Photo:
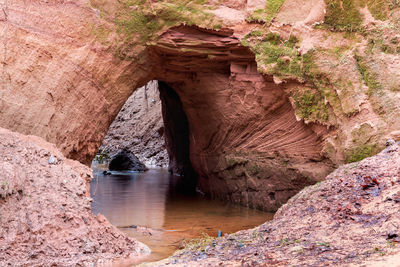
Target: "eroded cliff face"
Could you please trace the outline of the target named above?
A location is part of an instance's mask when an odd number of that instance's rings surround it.
[[[274,210],[304,186],[323,179],[335,165],[346,161],[354,161],[378,151],[388,137],[398,138],[398,75],[392,71],[399,68],[399,56],[388,40],[395,35],[390,30],[397,23],[394,17],[384,21],[376,20],[365,7],[352,7],[364,14],[355,26],[370,29],[366,38],[351,28],[345,35],[346,28],[339,22],[332,21],[335,5],[325,5],[325,1],[311,1],[290,0],[282,2],[280,9],[272,9],[267,2],[265,10],[251,12],[265,3],[254,1],[247,3],[209,3],[203,8],[212,7],[205,16],[191,5],[172,9],[179,4],[165,1],[132,4],[110,1],[99,3],[92,1],[93,7],[84,1],[66,2],[34,2],[14,1],[7,6],[7,16],[2,19],[0,26],[5,36],[2,48],[3,62],[0,120],[1,125],[12,130],[40,136],[57,145],[66,156],[89,164],[109,126],[126,100],[136,88],[153,79],[163,81],[179,95],[189,126],[190,162],[199,176],[199,186],[201,190],[215,197],[266,210]],[[390,53],[381,53],[365,43],[378,43],[379,28],[384,33],[383,42]],[[314,23],[322,23],[326,19],[325,28],[313,28]],[[389,83],[385,78],[388,73],[393,73],[393,81]],[[203,27],[179,25],[182,23],[198,24]],[[252,25],[243,19],[250,14]],[[307,2],[301,9],[292,8]],[[388,66],[377,62],[392,62]]]

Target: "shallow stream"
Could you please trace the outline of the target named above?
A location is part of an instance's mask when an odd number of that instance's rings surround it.
[[[166,169],[151,169],[145,173],[122,172],[113,172],[109,175],[104,175],[101,168],[94,168],[95,179],[91,182],[92,210],[95,214],[102,213],[110,222],[128,235],[148,245],[153,252],[143,261],[155,261],[168,257],[182,245],[183,240],[200,237],[205,233],[215,237],[220,229],[224,233],[231,233],[239,230],[251,228],[272,219],[273,214],[259,211],[214,200],[209,200],[199,196],[186,196],[171,192],[169,174]]]

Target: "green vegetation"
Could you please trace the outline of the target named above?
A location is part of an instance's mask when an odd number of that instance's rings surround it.
[[[201,0],[197,0],[193,1],[185,0],[176,1],[178,0],[161,1],[154,5],[148,5],[149,1],[135,0],[130,0],[119,3],[119,11],[115,21],[118,26],[118,31],[119,33],[123,32],[127,42],[130,41],[134,35],[140,35],[139,41],[144,43],[155,38],[157,32],[166,27],[169,27],[180,24],[194,25],[192,24],[202,25],[212,20],[212,14],[203,12],[200,5],[205,1]],[[215,27],[221,27],[221,24],[216,24]]]
[[[95,158],[96,161],[100,164],[102,164],[110,160],[109,152],[106,150],[102,151],[99,151]]]
[[[375,19],[382,20],[386,20],[386,4],[387,0],[366,0],[368,7],[369,10]]]
[[[346,162],[349,163],[356,162],[364,159],[365,158],[372,156],[378,152],[378,149],[376,144],[364,144],[366,145],[362,145],[351,150],[346,153]]]
[[[299,41],[295,36],[291,36],[286,40],[282,38],[278,34],[269,32],[263,29],[259,29],[252,32],[244,38],[242,44],[249,46],[256,55],[256,59],[258,66],[260,72],[268,75],[272,75],[281,79],[294,79],[307,84],[308,89],[304,90],[294,90],[291,94],[296,103],[296,111],[297,115],[309,121],[319,121],[323,123],[328,123],[329,119],[328,107],[325,101],[332,102],[338,102],[336,93],[330,89],[331,83],[319,69],[316,63],[317,51],[313,50],[303,55],[297,51]]]
[[[104,43],[112,32],[116,32],[119,39],[115,41],[120,45],[116,50],[116,54],[122,59],[131,60],[129,53],[133,48],[139,45],[144,45],[156,39],[158,33],[164,29],[177,25],[183,24],[190,25],[196,25],[208,28],[220,29],[222,26],[221,21],[217,20],[212,14],[205,11],[208,9],[202,6],[205,2],[204,0],[168,0],[158,1],[154,3],[150,1],[140,0],[130,0],[118,1],[116,4],[116,10],[113,12],[106,10],[105,3],[95,0],[91,0],[91,5],[100,10],[103,18],[115,25],[114,29],[106,29],[104,25],[95,26],[92,31],[100,42]]]
[[[358,9],[357,0],[325,0],[327,7],[326,13],[325,20],[324,24],[330,29],[336,31],[345,31],[352,32],[361,30],[362,18],[361,14]]]
[[[381,115],[385,114],[389,105],[388,103],[383,102],[384,92],[383,87],[379,80],[379,75],[369,67],[368,61],[363,57],[355,53],[355,58],[357,62],[357,66],[360,73],[365,83],[368,87],[367,95],[369,96],[374,112]]]
[[[331,246],[329,242],[323,242],[325,241],[319,242],[317,240],[316,245],[320,246],[329,247]]]
[[[103,25],[98,25],[97,27],[93,26],[92,27],[91,32],[92,30],[92,33],[101,44],[106,45],[108,40],[107,40],[110,33],[110,30],[108,29]]]
[[[336,31],[354,32],[362,30],[362,23],[363,19],[359,9],[367,5],[368,9],[374,18],[378,20],[387,20],[388,16],[393,9],[400,7],[400,0],[325,0],[327,7],[327,11],[324,24],[330,29]]]
[[[266,5],[264,9],[258,9],[253,12],[247,19],[249,22],[255,22],[270,23],[273,19],[285,0],[266,0]]]
[[[355,57],[357,64],[358,69],[362,77],[369,89],[368,90],[367,94],[370,96],[378,91],[382,89],[382,86],[378,80],[378,74],[374,72],[369,68],[365,59],[361,56],[356,53],[355,52]]]
[[[312,118],[316,120],[324,121],[328,121],[329,117],[328,109],[324,102],[324,97],[319,93],[312,90],[307,90],[303,92],[299,90],[293,93],[293,97],[295,101],[296,109],[298,112],[296,114],[303,118],[310,119]]]
[[[208,246],[213,245],[213,243],[216,238],[212,237],[205,233],[202,233],[202,235],[200,238],[188,239],[183,241],[183,250],[198,251],[204,252]]]
[[[371,37],[368,41],[367,52],[371,54],[373,54],[377,49],[382,52],[389,54],[400,54],[400,47],[398,46],[398,42],[397,38],[392,38],[391,40],[387,40],[387,38],[385,38],[381,39],[383,33],[381,32],[373,32],[369,34],[374,36],[375,37]]]
[[[395,8],[400,7],[400,0],[363,0],[364,4],[366,3],[370,12],[375,19],[380,20],[386,20],[388,17],[388,13]]]
[[[288,40],[284,40],[277,34],[269,32],[263,32],[259,30],[250,33],[244,40],[244,44],[248,45],[256,55],[257,62],[264,67],[261,71],[266,74],[278,76],[284,78],[295,78],[302,77],[305,72],[310,68],[307,56],[301,56],[295,48],[295,46],[298,41],[295,37],[292,37]]]

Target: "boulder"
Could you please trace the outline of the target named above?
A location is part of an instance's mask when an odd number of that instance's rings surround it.
[[[143,164],[143,163],[139,161],[139,159],[128,150],[127,149],[123,149],[119,151],[119,152],[112,156],[111,160],[109,164],[109,170],[118,171],[122,171],[126,170],[142,172],[143,172],[149,169]]]

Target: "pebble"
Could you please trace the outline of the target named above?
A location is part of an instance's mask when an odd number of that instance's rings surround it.
[[[388,139],[386,142],[386,147],[387,147],[391,146],[395,144],[395,141],[392,139]]]
[[[50,164],[55,164],[56,160],[51,154],[48,161],[49,163]]]

